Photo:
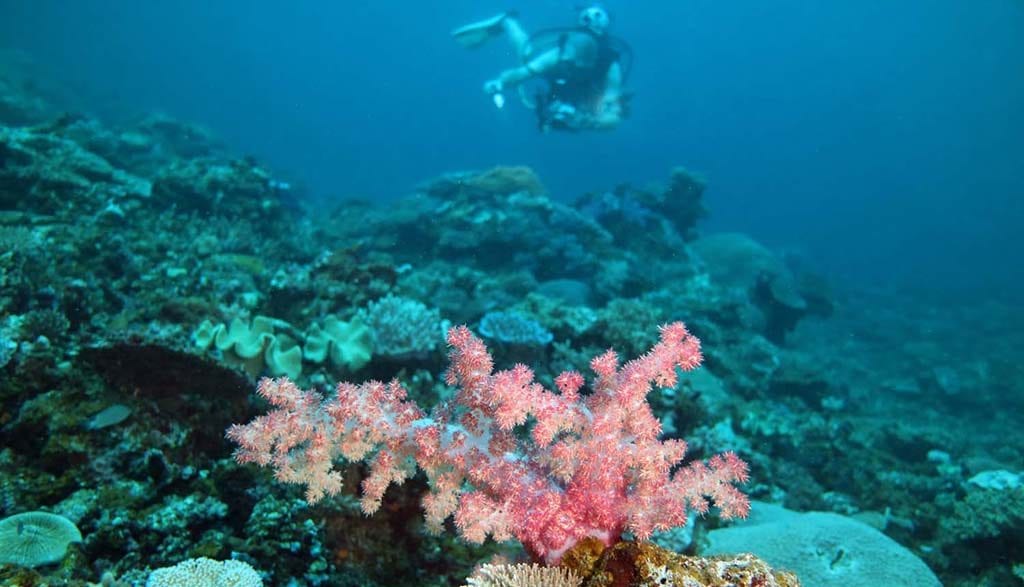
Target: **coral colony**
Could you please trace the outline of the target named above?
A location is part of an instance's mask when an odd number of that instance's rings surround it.
[[[534,558],[552,565],[581,540],[592,536],[608,546],[619,541],[624,530],[643,540],[653,532],[685,524],[688,510],[706,513],[711,498],[725,518],[746,517],[749,500],[732,485],[747,481],[747,465],[731,452],[681,467],[688,446],[681,440],[657,440],[662,429],[645,399],[652,386],[674,387],[677,369],[692,370],[701,363],[700,342],[679,322],[661,327],[660,340],[648,353],[621,366],[612,349],[592,359],[590,366],[595,376],[589,394],[581,394],[585,378],[576,371],[565,371],[555,378],[556,393],[544,388],[525,364],[495,372],[492,357],[482,340],[462,325],[448,330],[450,367],[445,380],[459,389],[453,399],[429,415],[409,400],[400,382],[339,383],[333,398],[300,389],[288,379],[262,379],[257,390],[275,409],[245,425],[232,425],[227,434],[238,446],[236,460],[273,467],[280,482],[305,484],[307,501],[314,502],[339,492],[343,480],[333,464],[338,455],[349,461],[369,460],[370,474],[362,483],[362,508],[367,514],[377,511],[387,487],[413,476],[416,464],[426,472],[432,491],[422,500],[428,528],[439,533],[444,520],[452,515],[461,536],[471,542],[483,542],[488,535],[497,540],[518,539]],[[529,424],[529,434],[516,434],[519,427]]]

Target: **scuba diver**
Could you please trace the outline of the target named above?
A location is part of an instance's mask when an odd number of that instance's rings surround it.
[[[544,30],[532,35],[526,33],[513,12],[503,13],[488,19],[461,27],[452,32],[452,36],[465,47],[477,47],[489,40],[504,34],[511,42],[523,65],[505,70],[496,78],[484,83],[484,92],[492,96],[496,106],[501,109],[505,102],[505,92],[515,89],[525,105],[536,112],[539,129],[545,132],[552,129],[569,131],[613,129],[628,115],[629,94],[622,90],[632,59],[632,52],[624,42],[608,34],[609,14],[600,6],[589,6],[579,13],[578,26]],[[526,91],[527,82],[539,82],[532,97]]]

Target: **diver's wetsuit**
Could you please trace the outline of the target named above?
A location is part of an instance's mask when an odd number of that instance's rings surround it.
[[[541,92],[536,96],[538,121],[542,128],[552,125],[551,113],[552,105],[567,104],[587,113],[596,112],[604,95],[609,68],[621,57],[607,35],[597,35],[585,27],[559,31],[556,46],[559,52],[558,64],[540,75],[547,83],[546,92]]]

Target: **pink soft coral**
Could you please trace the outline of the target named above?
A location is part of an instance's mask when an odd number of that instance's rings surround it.
[[[667,388],[676,385],[676,367],[689,371],[701,364],[700,342],[679,322],[661,327],[661,340],[645,355],[619,367],[617,356],[610,350],[590,361],[596,376],[590,395],[579,394],[585,379],[574,370],[556,377],[557,394],[534,382],[532,370],[523,365],[494,373],[492,357],[482,341],[462,326],[448,332],[451,365],[446,381],[459,387],[454,399],[429,417],[406,398],[406,391],[397,383],[338,384],[336,395],[327,400],[315,392],[302,391],[286,379],[260,381],[259,390],[276,408],[248,424],[231,426],[227,436],[238,444],[236,460],[274,466],[280,481],[307,484],[307,499],[312,502],[339,491],[341,479],[333,464],[335,457],[371,461],[370,475],[363,481],[363,509],[369,514],[377,509],[389,483],[401,483],[415,473],[415,462],[426,472],[432,491],[423,500],[429,529],[440,532],[444,520],[452,515],[463,538],[480,543],[489,535],[500,541],[515,537],[538,559],[552,564],[582,538],[592,536],[612,545],[626,529],[642,540],[658,530],[685,524],[688,509],[706,513],[711,497],[725,518],[747,516],[748,499],[732,485],[747,480],[747,465],[731,452],[680,468],[687,446],[679,440],[658,441],[661,428],[645,399],[653,384]],[[522,441],[512,430],[525,423],[533,416],[529,441]]]

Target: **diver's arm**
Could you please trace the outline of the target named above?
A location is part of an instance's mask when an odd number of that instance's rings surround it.
[[[608,129],[613,128],[621,122],[622,116],[622,67],[617,61],[610,66],[606,75],[605,88],[601,102],[592,120],[593,127],[599,129]]]
[[[512,88],[529,79],[542,74],[558,64],[559,58],[559,49],[552,49],[543,53],[522,66],[503,71],[497,79],[487,82],[484,87],[486,93],[491,93],[499,92]]]

